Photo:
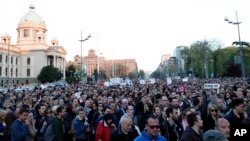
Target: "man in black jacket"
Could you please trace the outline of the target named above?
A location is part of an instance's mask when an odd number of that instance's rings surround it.
[[[231,136],[229,137],[233,137],[234,133],[235,133],[236,129],[241,129],[242,127],[242,121],[245,119],[244,115],[245,109],[244,105],[244,101],[243,99],[235,98],[237,99],[233,99],[232,104],[231,102],[232,106],[232,107],[231,111],[227,114],[225,118],[227,119],[230,124],[230,130]]]
[[[124,114],[121,118],[119,124],[120,125],[118,129],[119,130],[117,130],[111,134],[111,138],[110,141],[132,141],[139,135],[137,130],[134,128],[133,123],[131,116],[127,115],[129,114]]]
[[[178,109],[174,108],[176,107],[171,106],[167,108],[166,111],[167,120],[166,120],[162,123],[161,124],[161,135],[165,137],[167,140],[168,141],[176,141],[180,140],[181,135],[182,137],[183,129],[179,120],[179,116]]]
[[[201,115],[200,117],[199,113],[195,112],[196,113],[192,113],[187,116],[187,120],[189,125],[185,130],[183,133],[182,138],[181,136],[181,141],[200,141],[204,140],[202,138],[201,130],[203,126],[203,121],[201,119]]]

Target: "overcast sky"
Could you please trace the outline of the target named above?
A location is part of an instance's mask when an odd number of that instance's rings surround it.
[[[237,26],[230,25],[223,20],[225,16],[234,21],[236,21],[235,11],[237,11],[239,20],[243,22],[240,27],[242,41],[249,41],[250,37],[250,1],[248,0],[70,0],[0,0],[0,35],[7,33],[12,37],[12,44],[16,44],[16,29],[22,16],[29,11],[29,5],[34,3],[36,12],[44,19],[47,27],[47,42],[49,45],[52,38],[57,38],[60,45],[66,49],[67,53],[67,61],[72,60],[75,55],[80,55],[81,48],[79,40],[81,36],[81,29],[84,38],[91,34],[91,38],[82,44],[82,52],[83,56],[87,56],[88,50],[93,49],[98,50],[108,59],[119,59],[132,58],[136,59],[139,69],[146,71],[154,71],[160,63],[161,55],[167,53],[172,54],[175,47],[183,45],[190,46],[193,42],[206,39],[211,40],[215,39],[221,41],[225,46],[229,46],[232,42],[238,40]]]

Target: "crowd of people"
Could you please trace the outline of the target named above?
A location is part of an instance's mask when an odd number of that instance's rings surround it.
[[[0,92],[0,141],[227,141],[233,141],[232,133],[239,129],[250,126],[250,85],[244,78],[221,78],[219,79],[191,79],[185,82],[177,80],[170,84],[165,81],[157,81],[153,84],[135,84],[132,86],[110,86],[108,87],[94,83],[78,84],[74,84],[61,87],[50,87],[44,88],[36,87],[32,90],[25,90],[17,92],[10,89],[7,93]],[[215,84],[219,84],[219,88],[204,89],[204,84]]]

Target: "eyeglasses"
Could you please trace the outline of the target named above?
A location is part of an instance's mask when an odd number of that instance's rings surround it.
[[[159,129],[161,127],[158,125],[155,126],[151,125],[153,126],[148,125],[151,129],[155,129],[155,128]]]
[[[215,109],[210,109],[211,112],[218,112],[218,110],[217,109],[213,110]]]

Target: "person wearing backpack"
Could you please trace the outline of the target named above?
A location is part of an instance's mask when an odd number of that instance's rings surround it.
[[[85,112],[83,107],[77,107],[76,109],[76,113],[77,115],[73,121],[72,124],[73,122],[73,132],[75,132],[75,141],[87,141],[87,137],[86,132],[89,131],[89,127],[88,129],[89,126],[87,121],[85,117]]]

